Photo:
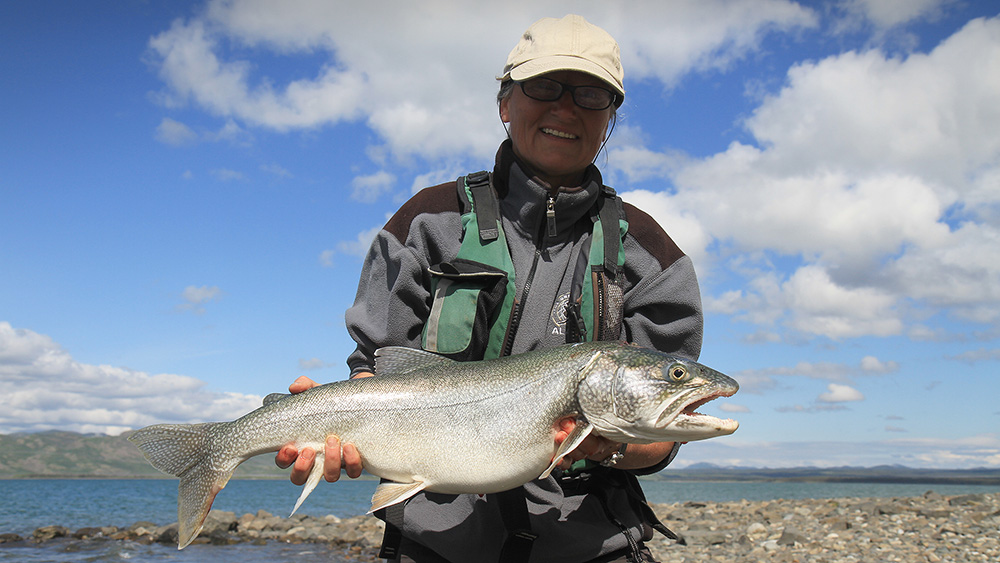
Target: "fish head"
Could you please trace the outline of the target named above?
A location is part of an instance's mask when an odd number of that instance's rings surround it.
[[[734,433],[739,423],[731,419],[722,419],[699,413],[694,410],[715,398],[733,396],[739,389],[738,383],[730,377],[697,362],[643,348],[623,345],[618,347],[599,349],[581,371],[581,378],[577,398],[583,414],[599,434],[614,441],[636,443],[701,440]]]

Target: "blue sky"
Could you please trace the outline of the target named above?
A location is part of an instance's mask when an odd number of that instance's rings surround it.
[[[42,1],[0,4],[0,332],[0,433],[58,429],[115,434],[154,422],[233,419],[302,374],[324,382],[343,378],[352,344],[343,327],[368,241],[392,212],[416,190],[490,165],[503,133],[495,107],[495,78],[521,32],[539,17],[565,15],[569,3],[512,1],[504,12],[460,2],[151,2],[77,3]],[[737,377],[743,390],[704,409],[742,422],[733,436],[688,445],[677,462],[767,466],[904,464],[920,467],[1000,467],[1000,409],[997,405],[1000,319],[1000,9],[996,2],[857,0],[815,2],[710,0],[683,2],[574,2],[571,9],[611,32],[621,44],[628,96],[607,150],[596,160],[610,185],[653,215],[696,262],[707,315],[702,362]]]

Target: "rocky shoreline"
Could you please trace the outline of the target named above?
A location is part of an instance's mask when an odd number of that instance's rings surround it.
[[[838,562],[972,563],[1000,561],[1000,493],[945,496],[929,492],[920,497],[898,498],[855,498],[720,502],[694,502],[652,505],[663,522],[683,538],[677,543],[658,536],[648,544],[661,563],[685,563],[690,561],[735,562],[758,561],[827,563]],[[281,518],[263,511],[239,516],[230,512],[212,511],[195,543],[221,545],[276,542],[295,543],[325,543],[342,550],[346,560],[375,562],[384,524],[369,515],[349,518],[300,516]],[[41,527],[25,538],[13,533],[0,533],[0,548],[73,542],[124,541],[177,545],[177,524],[159,525],[148,522],[137,522],[125,528],[109,526],[73,530],[60,526]]]

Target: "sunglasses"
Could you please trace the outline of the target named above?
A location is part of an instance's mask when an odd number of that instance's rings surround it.
[[[548,78],[541,77],[519,82],[522,92],[530,98],[540,101],[557,101],[565,91],[569,91],[575,104],[582,108],[592,110],[602,110],[611,106],[617,100],[617,94],[607,89],[596,86],[573,86]]]

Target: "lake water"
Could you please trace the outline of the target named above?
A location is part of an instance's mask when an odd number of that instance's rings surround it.
[[[176,521],[177,480],[0,480],[0,533],[16,533],[26,537],[41,526],[58,525],[73,529],[111,525],[125,527],[139,521],[168,524]],[[322,545],[290,545],[273,543],[265,546],[240,545],[230,546],[193,545],[180,552],[170,546],[142,546],[127,542],[75,542],[70,552],[65,545],[36,547],[0,547],[0,561],[53,562],[100,562],[109,561],[194,562],[209,560],[218,563],[229,561],[251,563],[281,560],[293,560],[304,563],[342,561],[337,551]],[[765,500],[788,498],[894,497],[918,496],[929,490],[945,495],[1000,492],[997,486],[842,483],[708,482],[679,482],[643,481],[643,487],[650,502]],[[212,508],[243,514],[265,510],[279,516],[287,516],[301,489],[284,480],[232,480],[217,498]],[[344,480],[335,484],[321,483],[300,509],[300,513],[317,516],[332,514],[343,518],[366,513],[376,482]]]

